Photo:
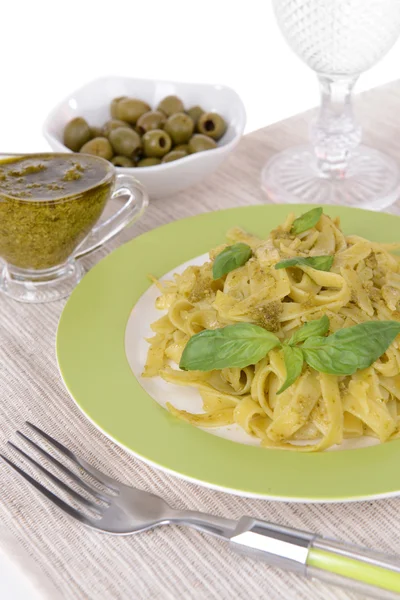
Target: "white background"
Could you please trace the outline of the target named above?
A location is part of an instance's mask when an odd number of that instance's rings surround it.
[[[247,132],[300,112],[318,103],[318,91],[314,74],[293,55],[282,38],[274,20],[270,0],[122,0],[105,2],[101,0],[22,0],[2,3],[0,115],[0,152],[30,152],[49,149],[41,134],[42,123],[50,109],[66,95],[91,79],[110,74],[171,80],[227,84],[236,89],[245,103],[248,119]],[[37,597],[0,553],[0,599],[5,600],[30,600]],[[380,64],[361,78],[358,91],[399,78],[400,64],[400,47],[399,43]],[[0,465],[0,489],[2,471],[5,467]]]
[[[35,151],[49,148],[41,136],[41,126],[49,110],[66,95],[91,79],[110,74],[129,76],[225,84],[236,89],[245,103],[248,116],[247,132],[287,117],[318,103],[318,91],[314,74],[289,50],[275,23],[270,0],[117,0],[66,0],[21,0],[2,4],[0,116],[1,152]],[[375,68],[361,78],[359,89],[370,87],[399,77],[399,45]]]

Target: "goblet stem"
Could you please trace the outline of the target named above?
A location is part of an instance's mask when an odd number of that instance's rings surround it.
[[[321,105],[318,117],[311,127],[310,136],[317,160],[317,164],[322,176],[333,179],[341,179],[345,177],[347,165],[351,154],[360,143],[361,139],[361,128],[354,118],[352,106],[352,91],[357,80],[358,76],[346,76],[318,74],[321,93]]]

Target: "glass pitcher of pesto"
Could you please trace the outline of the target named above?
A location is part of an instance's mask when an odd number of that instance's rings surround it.
[[[112,164],[101,158],[82,154],[59,154],[48,153],[1,157],[0,162],[0,291],[20,301],[31,302],[47,302],[67,296],[83,276],[83,268],[77,259],[98,248],[128,225],[140,217],[148,203],[148,196],[141,184],[133,176],[116,173]],[[103,222],[98,222],[108,200],[118,196],[124,197],[125,202],[116,213]]]

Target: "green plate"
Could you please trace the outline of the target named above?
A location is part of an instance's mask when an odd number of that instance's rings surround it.
[[[237,225],[264,237],[292,211],[299,215],[313,206],[263,205],[209,213],[172,223],[149,232],[124,245],[104,259],[87,274],[68,300],[59,323],[57,338],[57,354],[61,374],[72,397],[86,416],[112,440],[149,464],[199,484],[241,495],[280,500],[317,502],[348,501],[396,495],[400,489],[400,440],[359,449],[306,454],[280,450],[271,450],[236,443],[207,433],[173,417],[146,393],[134,376],[126,358],[124,342],[125,330],[133,306],[149,286],[148,273],[159,277],[188,260],[202,254],[224,241],[227,229]],[[390,242],[399,241],[400,219],[392,215],[332,206],[324,209],[331,216],[339,216],[345,233],[354,233],[372,240]]]

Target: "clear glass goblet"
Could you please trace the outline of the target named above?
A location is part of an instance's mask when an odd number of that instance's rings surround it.
[[[400,0],[273,0],[276,18],[286,40],[297,55],[318,74],[322,99],[318,116],[310,127],[310,145],[294,147],[280,153],[269,160],[262,172],[262,187],[274,201],[297,203],[301,202],[325,204],[338,203],[373,209],[382,209],[394,203],[400,194],[400,170],[395,161],[388,156],[374,149],[361,145],[361,128],[354,119],[352,107],[352,91],[360,74],[371,67],[388,52],[400,34]]]

